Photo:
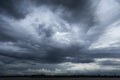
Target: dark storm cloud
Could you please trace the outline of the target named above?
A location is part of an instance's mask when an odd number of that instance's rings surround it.
[[[18,18],[23,18],[24,16],[25,15],[21,12],[20,14],[19,10],[18,12],[16,6],[14,5],[18,4],[18,6],[20,1],[12,0],[1,0],[0,3],[0,9],[1,13],[6,14],[11,16],[15,16],[13,17],[20,19]]]
[[[52,8],[55,9],[57,7],[61,7],[65,8],[66,11],[68,11],[68,13],[64,12],[63,19],[65,19],[70,22],[73,23],[80,22],[82,22],[85,23],[83,22],[87,23],[87,27],[93,26],[95,23],[94,19],[93,21],[94,17],[94,13],[93,12],[94,8],[91,9],[90,0],[85,1],[87,0],[79,0],[73,1],[75,0],[68,0],[70,1],[66,0],[68,1],[58,0],[43,0],[45,1],[41,0],[34,0],[38,6],[42,5],[45,5],[56,6]]]
[[[46,48],[44,51],[45,52],[42,52],[39,50],[36,51],[35,49],[23,46],[28,50],[23,50],[21,47],[20,49],[24,51],[18,51],[16,52],[15,50],[15,52],[11,50],[11,53],[8,48],[8,50],[6,49],[5,51],[3,50],[2,49],[0,55],[3,56],[10,57],[16,59],[28,60],[36,62],[45,63],[58,63],[65,62],[69,62],[80,63],[78,62],[83,63],[89,63],[94,61],[92,56],[88,54],[86,54],[82,51],[78,51],[80,50],[80,48],[75,46],[70,46],[72,47],[62,49],[60,48],[52,48],[47,50]]]
[[[5,22],[0,19],[0,23],[1,21],[0,26],[0,41],[15,41],[16,39],[14,37],[7,34],[6,31],[11,31],[3,26],[9,26],[9,24]]]
[[[15,25],[13,24],[12,26],[11,24],[15,22],[10,20],[10,21],[6,22],[7,18],[6,18],[4,22],[4,20],[0,20],[4,23],[2,24],[1,22],[1,31],[2,29],[1,36],[1,42],[2,40],[6,49],[5,50],[1,50],[1,55],[17,58],[15,59],[23,59],[34,60],[39,62],[52,63],[66,62],[66,58],[67,56],[71,56],[75,54],[79,53],[79,47],[73,46],[75,47],[70,46],[70,48],[60,49],[62,48],[51,48],[53,47],[46,45],[48,46],[45,46],[39,45],[42,46],[43,50],[43,51],[42,53],[40,48],[38,45],[39,50],[37,49],[35,45],[36,45],[36,41],[34,45],[34,41],[31,41],[29,42],[25,40],[26,39],[28,38],[26,36],[28,36],[27,33],[25,37],[23,34],[20,38],[20,36],[18,32],[17,34],[19,35],[14,34],[17,32],[12,29],[13,27],[20,26],[18,25],[13,26]],[[8,5],[7,1],[1,1],[1,4],[4,4],[0,6],[2,7],[0,8],[3,8],[6,12],[7,10],[7,14],[11,13],[10,14],[9,16],[11,16],[11,15],[15,17],[16,15],[17,10],[16,9],[14,14],[14,9],[13,5],[15,2],[14,0],[9,2],[11,3]],[[53,34],[54,36],[54,31],[53,31],[50,29],[49,28],[45,29],[44,28],[45,25],[40,24],[39,27],[41,29],[38,29],[40,35],[42,34],[46,37],[43,39],[49,39]],[[72,5],[70,5],[74,2],[73,1],[67,2],[65,4],[61,1],[60,0],[60,4],[64,4],[62,5],[68,8],[72,7]],[[75,62],[89,62],[89,60],[83,59],[79,60],[75,60]],[[13,41],[12,43],[14,44],[10,45],[12,44],[9,45],[9,43],[3,41],[7,41],[9,42]],[[58,4],[59,0],[58,2],[54,1],[53,2],[51,5],[54,4]],[[10,53],[9,51],[9,48],[12,46],[13,48]],[[14,47],[18,47],[16,48],[21,50],[14,51]],[[46,49],[46,47],[51,47],[50,49]],[[41,56],[41,54],[45,54],[45,56]],[[84,4],[84,2],[83,1],[79,2]],[[8,26],[12,28],[7,28],[6,26]],[[22,43],[19,43],[19,41],[20,39]],[[24,54],[18,54],[22,52]],[[78,5],[77,7],[79,8],[80,6]],[[11,7],[12,9],[12,10],[10,9]],[[71,10],[74,12],[73,10],[75,9]],[[65,26],[64,23],[63,26]],[[83,6],[82,4],[81,7]],[[11,12],[8,11],[10,10]],[[15,19],[17,20],[16,17]],[[25,53],[24,51],[25,48]],[[12,34],[11,32],[12,30]],[[22,41],[24,40],[26,41]],[[68,59],[67,61],[69,61]],[[75,3],[76,5],[76,2]],[[86,2],[85,3],[86,5]],[[9,7],[6,7],[7,6]],[[23,33],[24,35],[24,32]],[[10,54],[7,54],[8,53]],[[52,56],[53,55],[55,56]]]
[[[79,0],[74,1],[74,0],[65,1],[61,0],[43,0],[45,1],[41,0],[33,0],[35,1],[31,1],[33,2],[37,3],[35,4],[39,6],[44,5],[59,6],[57,7],[62,6],[67,9],[71,11],[75,14],[73,18],[72,16],[73,19],[75,16],[76,20],[79,16],[85,15],[89,13],[87,13],[85,14],[86,9],[87,10],[89,9],[87,9],[89,5],[88,4],[89,1]],[[24,1],[29,3],[30,0],[23,1],[25,0],[22,1],[10,0],[1,0],[0,3],[0,5],[1,11],[6,12],[6,13],[11,15],[17,18],[18,16],[18,18],[21,17],[25,16],[24,15],[24,13],[23,15],[21,11],[21,14],[16,8],[17,3],[19,7],[19,4]]]
[[[9,70],[18,74],[24,74],[29,72],[38,73],[54,74],[63,73],[67,73],[72,74],[72,72],[79,73],[84,73],[88,74],[91,73],[95,74],[102,70],[101,75],[104,71],[107,74],[113,71],[113,73],[118,70],[119,65],[119,56],[120,58],[119,51],[119,41],[120,37],[118,33],[120,28],[119,27],[119,7],[119,3],[115,0],[109,0],[111,1],[103,0],[65,0],[67,1],[61,0],[22,0],[18,1],[14,0],[0,0],[0,65],[0,69],[3,71],[0,74],[6,74]],[[118,67],[115,67],[116,64]],[[104,67],[103,69],[100,67]],[[113,12],[110,11],[113,10]],[[10,74],[12,73],[7,73]]]

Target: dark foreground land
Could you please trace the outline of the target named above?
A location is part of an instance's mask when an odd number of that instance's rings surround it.
[[[52,76],[50,76],[46,75],[48,76],[44,75],[31,75],[25,76],[27,75],[23,76],[0,76],[0,80],[120,80],[120,76],[81,76],[83,75],[79,76],[81,75],[66,76],[62,75],[64,76],[54,76],[56,75]]]
[[[58,77],[60,78],[52,78],[54,77],[50,78],[40,78],[32,77],[34,78],[28,77],[5,77],[7,78],[3,77],[5,78],[0,78],[0,80],[120,80],[120,78],[94,78],[96,77],[92,78],[93,77],[89,78],[81,77],[77,78],[79,77],[75,78],[74,77],[72,78],[66,78],[60,77],[62,78]]]

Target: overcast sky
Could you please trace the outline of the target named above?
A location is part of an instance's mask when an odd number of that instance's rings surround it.
[[[20,75],[29,74],[29,75],[34,74],[41,74],[41,73],[50,75],[61,74],[69,75],[70,74],[83,74],[87,75],[91,74],[98,75],[98,74],[105,75],[120,75],[120,0],[0,0],[0,75],[16,75],[16,74]]]

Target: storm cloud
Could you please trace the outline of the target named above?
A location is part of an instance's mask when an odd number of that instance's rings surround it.
[[[119,32],[120,26],[119,28],[120,22],[119,18],[120,12],[120,7],[119,9],[120,2],[117,0],[75,0],[64,1],[62,0],[22,0],[18,1],[14,0],[1,0],[0,3],[0,66],[0,71],[1,69],[0,75],[11,75],[11,71],[17,74],[29,74],[30,71],[32,75],[33,74],[39,74],[43,73],[48,74],[94,74],[115,74],[119,75],[120,59],[120,49],[119,51],[120,45],[120,37]]]

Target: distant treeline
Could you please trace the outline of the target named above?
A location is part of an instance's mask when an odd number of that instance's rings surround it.
[[[114,77],[119,78],[120,78],[120,75],[46,75],[43,74],[39,75],[15,75],[9,76],[11,75],[4,76],[0,76],[1,77],[36,77],[45,78],[49,77],[47,78],[52,77],[59,77],[57,78],[62,77],[66,78],[64,77],[68,78],[66,77],[71,78],[74,77],[72,78],[85,77],[96,77],[94,78],[99,77],[103,78],[101,77],[106,78],[116,78]]]

